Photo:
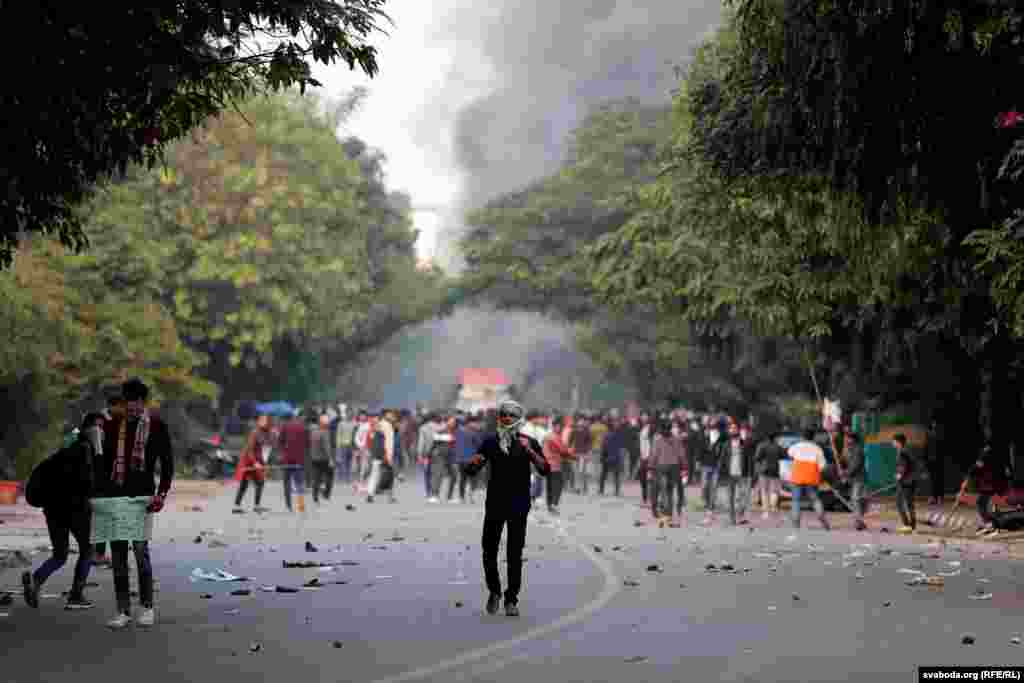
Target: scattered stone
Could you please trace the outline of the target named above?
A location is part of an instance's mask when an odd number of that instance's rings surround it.
[[[892,607],[893,604],[892,601],[885,601],[881,604],[883,604],[883,607],[890,608],[888,607]]]
[[[860,571],[859,571],[855,573],[854,578],[857,580],[863,580],[865,577],[864,573]]]
[[[214,539],[210,541],[210,542],[208,547],[213,548],[224,548],[228,547],[228,544],[218,539]]]
[[[212,599],[214,595],[206,593],[208,594],[203,594],[201,595],[201,599]]]
[[[798,594],[794,593],[792,595],[792,599],[794,602],[798,602],[802,599],[801,598]]]
[[[661,572],[663,571],[661,567],[656,564],[652,564],[647,566],[647,571],[650,572]]]
[[[287,587],[279,585],[275,587],[275,592],[280,593],[298,593],[300,589],[292,587]]]
[[[983,600],[991,600],[993,596],[991,593],[986,593],[980,590],[975,593],[969,596],[970,599],[982,601]]]
[[[344,585],[348,584],[348,581],[344,580],[339,580],[332,583],[335,585]]]
[[[640,584],[634,580],[628,579],[627,579],[623,581],[624,586],[631,587],[638,587]]]
[[[599,546],[595,545],[594,547],[593,545],[593,551],[597,553],[599,553],[603,552],[601,546]]]
[[[687,587],[688,586],[684,583],[682,583],[678,586],[682,589],[686,589]]]
[[[252,642],[249,647],[250,653],[256,653],[262,650],[262,645],[257,642]]]
[[[193,542],[196,544],[200,544],[204,541],[201,535],[200,536],[196,536]]]
[[[614,546],[612,549],[612,551],[620,551],[624,549],[620,546]]]
[[[457,608],[462,608],[464,605],[465,604],[461,601],[456,601],[453,605]]]
[[[352,505],[351,504],[347,504],[345,507],[345,510],[348,511],[355,511],[355,507]]]
[[[313,553],[318,552],[318,550],[311,542],[307,541],[306,540],[305,547],[305,551],[308,552]]]
[[[634,657],[629,657],[624,660],[627,663],[637,663],[645,661],[649,658],[645,656],[632,656]]]
[[[642,527],[644,526],[644,522],[640,520],[636,520],[633,524],[634,527]]]
[[[717,572],[718,568],[712,563],[710,563],[705,566],[705,572],[712,573]]]
[[[251,595],[251,590],[247,589],[240,589],[231,591],[230,595],[235,596],[247,596]]]
[[[719,570],[725,572],[731,572],[735,571],[735,569],[733,565],[726,563],[719,566]]]
[[[335,640],[332,643],[333,648],[337,649],[341,649],[343,647],[343,643],[341,641]]]
[[[1022,639],[1020,635],[1015,635],[1010,638],[1010,643],[1014,645],[1021,645],[1022,643]]]
[[[315,577],[303,584],[303,587],[309,588],[310,587],[321,587],[322,585],[317,577]]]
[[[961,643],[964,645],[971,645],[975,644],[976,640],[976,636],[971,633],[966,633],[961,636]]]
[[[392,542],[401,542],[406,540],[405,538],[397,535],[395,535],[388,539],[388,540]]]

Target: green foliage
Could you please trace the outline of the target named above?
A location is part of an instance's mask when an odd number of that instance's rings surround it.
[[[58,12],[45,3],[4,3],[0,9],[1,22],[33,37],[34,49],[23,50],[22,66],[9,80],[0,98],[5,114],[4,165],[0,167],[0,183],[6,190],[0,203],[0,269],[9,265],[21,231],[55,233],[66,246],[81,250],[89,242],[76,206],[87,199],[94,183],[109,174],[124,173],[130,163],[156,163],[169,143],[181,138],[207,118],[256,91],[320,85],[311,75],[308,59],[327,64],[340,60],[373,76],[377,71],[376,48],[368,42],[384,18],[382,0],[271,2],[248,0],[215,4],[190,0],[139,7],[66,5]],[[62,84],[58,87],[39,87],[43,83]]]

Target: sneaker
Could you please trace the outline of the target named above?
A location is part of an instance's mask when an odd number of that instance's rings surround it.
[[[517,604],[515,603],[506,602],[505,607],[505,612],[506,616],[511,617],[520,617],[520,612]]]
[[[82,597],[74,598],[69,597],[65,606],[65,610],[84,610],[94,607],[94,603]]]
[[[232,511],[233,514],[245,514],[245,509],[241,507],[234,507]]]
[[[496,614],[498,612],[501,602],[501,598],[500,594],[492,593],[489,597],[486,604],[486,610],[487,614],[492,615]]]
[[[117,630],[124,629],[133,622],[132,617],[127,613],[122,612],[118,614],[112,619],[108,621],[107,626],[112,629]]]
[[[432,496],[428,498],[427,499],[427,503],[434,504],[439,504],[441,500],[437,497]]]
[[[261,506],[256,506],[253,511],[256,513],[264,513],[269,512],[269,508],[268,508]]]
[[[39,587],[35,582],[34,578],[31,572],[25,571],[22,576],[23,596],[27,605],[34,608],[38,608],[38,604]]]
[[[151,607],[149,608],[142,608],[139,613],[137,618],[137,622],[140,627],[152,627],[155,623],[155,609]]]

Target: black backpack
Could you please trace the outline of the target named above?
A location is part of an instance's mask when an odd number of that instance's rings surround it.
[[[58,469],[61,458],[66,454],[67,448],[63,448],[45,459],[35,466],[25,486],[25,500],[31,506],[38,508],[43,508],[50,504],[57,484],[55,477],[59,475]]]

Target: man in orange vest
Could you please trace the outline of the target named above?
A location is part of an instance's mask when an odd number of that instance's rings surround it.
[[[792,521],[795,528],[800,528],[801,506],[801,497],[805,494],[809,496],[823,528],[829,530],[830,526],[825,516],[824,507],[818,495],[818,491],[826,461],[822,448],[814,442],[814,431],[806,430],[802,440],[790,446],[787,452],[793,462],[790,474],[790,481],[792,492]]]

